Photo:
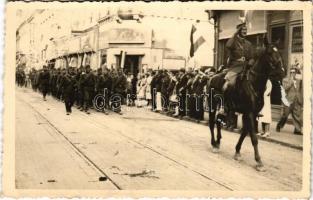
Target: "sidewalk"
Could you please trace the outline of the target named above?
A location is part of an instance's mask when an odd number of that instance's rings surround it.
[[[297,135],[293,134],[294,128],[295,127],[291,124],[286,123],[285,127],[279,132],[276,132],[276,128],[277,122],[273,121],[271,124],[270,128],[271,134],[270,136],[265,138],[260,136],[258,136],[259,139],[270,142],[293,148],[300,150],[303,150],[303,136],[301,135]],[[238,117],[238,128],[235,132],[231,132],[223,128],[223,132],[231,133],[235,133],[239,134],[239,133],[241,126],[241,117]],[[208,126],[208,115],[209,114],[205,113],[205,120],[198,123],[203,125]],[[181,120],[193,121],[191,122],[197,123],[196,120],[188,118],[190,117],[185,117]],[[261,125],[259,122],[259,129],[257,130],[261,131],[262,130]],[[168,114],[160,113],[166,115]],[[173,116],[169,115],[167,115],[171,117]]]

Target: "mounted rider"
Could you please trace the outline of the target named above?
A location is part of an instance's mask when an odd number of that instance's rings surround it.
[[[231,87],[234,87],[238,76],[241,72],[241,76],[242,80],[245,77],[248,70],[254,63],[255,61],[253,58],[253,48],[251,43],[245,38],[247,34],[247,29],[246,24],[247,23],[243,22],[237,25],[237,30],[233,37],[228,40],[226,44],[226,49],[228,54],[227,67],[228,69],[225,78],[226,82],[223,88],[224,92],[225,91]]]

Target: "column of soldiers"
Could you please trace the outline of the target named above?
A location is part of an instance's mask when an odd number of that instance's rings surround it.
[[[121,114],[121,104],[124,104],[126,97],[126,77],[122,70],[110,70],[106,68],[104,70],[100,69],[93,72],[88,64],[85,68],[75,68],[69,67],[66,69],[61,69],[49,68],[45,65],[41,70],[32,69],[29,74],[29,80],[31,84],[31,88],[35,91],[41,92],[43,96],[43,100],[46,101],[46,97],[48,94],[59,101],[64,102],[67,115],[71,114],[72,110],[72,106],[76,105],[78,109],[90,115],[90,107],[96,108],[97,111],[108,114],[107,110],[111,109],[115,112]],[[21,80],[20,76],[21,72],[17,70],[16,75],[17,84],[20,85]],[[98,102],[94,102],[96,95],[101,95]]]
[[[44,66],[41,70],[32,69],[29,74],[30,84],[33,90],[41,92],[45,101],[47,93],[59,101],[64,102],[67,115],[71,114],[74,105],[83,112],[90,114],[90,108],[94,108],[98,111],[108,115],[108,109],[121,114],[121,104],[125,104],[128,93],[133,93],[127,86],[127,79],[122,70],[114,69],[111,70],[106,68],[92,71],[90,67],[78,68],[57,69]],[[166,113],[181,118],[186,117],[191,118],[199,122],[204,119],[204,112],[208,106],[208,100],[204,94],[208,94],[207,88],[210,77],[216,74],[214,68],[210,68],[206,70],[194,70],[190,68],[187,71],[183,68],[177,72],[173,72],[165,70],[155,70],[148,73],[152,78],[149,88],[151,92],[151,102],[149,105],[153,111]],[[19,85],[24,82],[27,82],[24,77],[26,77],[25,73],[18,70],[16,73],[17,83]],[[161,100],[157,101],[157,93],[161,93]],[[94,98],[98,95],[102,95],[102,98]],[[227,125],[233,125],[229,121]],[[162,104],[157,106],[157,102]],[[129,101],[135,101],[133,98]],[[156,109],[159,106],[161,110]],[[133,97],[134,94],[129,95]]]
[[[26,74],[22,68],[17,68],[16,73],[16,84],[21,87],[27,87],[27,79]]]

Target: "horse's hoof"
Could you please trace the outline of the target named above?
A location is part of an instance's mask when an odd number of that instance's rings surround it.
[[[256,166],[256,170],[260,172],[265,172],[266,170],[263,164],[257,164]]]
[[[238,161],[243,160],[241,158],[241,154],[239,153],[235,153],[234,158],[234,159]]]
[[[212,152],[214,153],[218,153],[219,151],[219,149],[215,147],[213,147]]]

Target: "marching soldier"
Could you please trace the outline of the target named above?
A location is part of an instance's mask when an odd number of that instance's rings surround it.
[[[87,65],[86,68],[86,73],[84,78],[81,83],[84,91],[84,110],[87,114],[91,114],[90,113],[88,110],[92,101],[92,96],[95,86],[95,76],[91,71],[91,69],[89,65]]]
[[[47,66],[43,66],[43,70],[39,75],[39,82],[42,94],[43,94],[43,100],[46,101],[46,96],[48,92],[49,88],[50,76],[50,74],[47,68]]]
[[[83,110],[83,90],[81,85],[83,78],[83,72],[82,68],[79,68],[77,71],[77,72],[75,76],[76,83],[75,87],[76,91],[76,104],[78,105],[78,109]]]
[[[113,111],[119,114],[121,114],[121,106],[126,96],[127,83],[127,79],[121,69],[120,68],[113,78],[112,88],[113,92],[113,94],[111,94],[112,107]]]
[[[75,84],[75,78],[73,73],[73,69],[71,68],[70,67],[65,75],[64,75],[62,84],[64,101],[66,110],[66,114],[68,115],[72,113],[72,109],[71,109],[73,105],[75,98],[74,94]]]
[[[97,94],[99,94],[103,95],[103,107],[102,111],[106,114],[108,114],[109,113],[105,110],[108,109],[109,100],[109,96],[112,84],[111,79],[108,73],[108,71],[106,68],[102,73],[102,69],[100,69],[99,68],[98,73],[96,88]]]

